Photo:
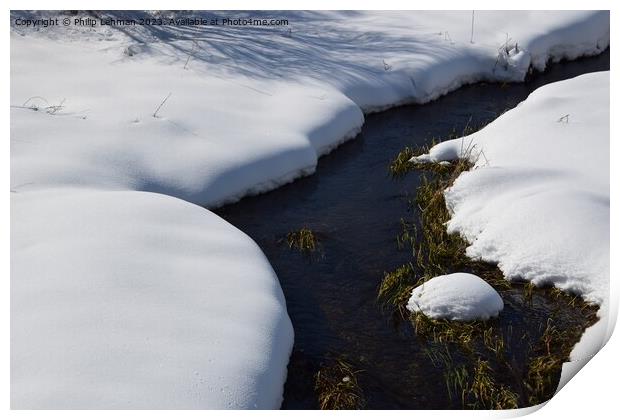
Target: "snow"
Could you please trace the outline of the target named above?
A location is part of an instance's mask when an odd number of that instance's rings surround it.
[[[474,43],[470,43],[470,12],[292,12],[277,15],[289,19],[290,27],[52,27],[33,30],[11,24],[11,240],[12,406],[28,408],[279,407],[292,334],[276,276],[255,244],[212,213],[183,201],[211,207],[276,187],[315,170],[318,157],[356,135],[364,122],[363,113],[405,103],[424,103],[468,83],[480,80],[522,81],[530,65],[541,70],[548,61],[599,53],[609,45],[609,12],[476,12]],[[39,18],[55,12],[10,12],[12,17]],[[152,16],[152,12],[106,12],[112,15]],[[194,12],[211,18],[216,13]],[[274,12],[249,12],[253,16]]]
[[[502,299],[492,286],[476,275],[465,273],[454,273],[433,278],[413,289],[407,308],[413,312],[419,312],[433,319],[445,319],[458,321],[487,320],[498,315],[503,310],[504,304]]]
[[[480,80],[523,80],[530,62],[542,69],[547,61],[598,53],[609,45],[609,16],[607,12],[476,12],[474,43],[470,43],[470,12],[424,12],[287,12],[291,33],[282,28],[160,27],[156,32],[143,26],[130,29],[61,27],[36,32],[13,26],[11,37],[11,105],[20,105],[33,96],[43,97],[51,105],[63,103],[64,108],[54,115],[12,107],[12,184],[30,189],[67,185],[160,192],[210,207],[274,188],[315,170],[318,157],[358,133],[364,121],[363,112],[410,102],[424,103],[468,83]],[[507,32],[519,51],[502,56]],[[171,96],[154,119],[152,113],[170,92]]]
[[[293,332],[277,277],[259,248],[245,234],[205,209],[165,195],[130,191],[100,191],[66,188],[12,195],[11,212],[18,215],[12,225],[11,344],[11,388],[13,408],[152,409],[246,408],[276,408],[280,405]]]
[[[300,175],[314,170],[319,153],[357,134],[363,122],[363,116],[359,108],[343,95],[327,95],[320,89],[279,82],[255,82],[250,90],[233,77],[226,79],[202,77],[181,67],[175,76],[169,65],[156,64],[154,59],[137,62],[116,63],[119,51],[93,51],[90,45],[66,45],[47,40],[34,43],[28,38],[13,38],[13,70],[14,104],[21,104],[31,96],[41,96],[55,104],[66,98],[62,112],[54,115],[14,107],[12,118],[12,183],[35,189],[51,185],[72,185],[160,192],[200,204],[211,204],[234,200],[249,193],[271,189]],[[172,93],[155,118],[151,115],[168,94]],[[36,67],[31,65],[35,56],[41,61]],[[79,64],[72,61],[79,57]]]
[[[441,143],[431,149],[429,154],[418,157],[421,161],[441,161],[463,156],[476,162],[473,170],[462,173],[445,193],[447,205],[452,215],[447,227],[449,232],[458,232],[471,244],[466,251],[469,256],[496,263],[507,278],[528,280],[539,286],[552,285],[583,297],[586,301],[600,306],[598,313],[600,320],[586,331],[571,353],[571,361],[575,362],[592,357],[609,338],[614,325],[609,316],[610,199],[609,192],[609,71],[585,75],[539,88],[522,103],[478,132],[466,137]]]

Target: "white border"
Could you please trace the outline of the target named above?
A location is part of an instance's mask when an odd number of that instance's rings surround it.
[[[467,2],[447,1],[419,2],[387,0],[372,3],[349,0],[334,0],[262,1],[234,0],[217,2],[176,0],[172,1],[157,0],[128,2],[116,0],[83,2],[73,1],[46,2],[38,1],[9,1],[9,8],[16,9],[173,9],[196,10],[211,9],[245,10],[260,9],[283,10],[290,9],[365,9],[369,10],[392,9],[447,10],[468,8],[477,9],[557,9],[559,5],[564,9],[611,9],[612,60],[611,69],[619,68],[614,51],[617,17],[613,2],[593,0],[587,2],[568,0],[561,2],[523,0],[516,3],[501,3],[489,1],[471,1]],[[620,375],[618,359],[620,348],[618,334],[614,334],[607,345],[543,408],[535,411],[527,418],[536,419],[560,419],[610,418],[618,407],[617,380]],[[292,415],[298,418],[333,416],[340,418],[387,416],[394,418],[471,419],[516,417],[532,410],[514,412],[456,411],[392,411],[387,413],[377,411],[353,412],[276,411],[253,412],[236,411],[232,412],[214,411],[88,411],[5,411],[12,418],[32,418],[61,419],[84,418],[102,419],[110,417],[162,419],[170,416],[186,418],[202,418],[209,416],[228,418],[269,418]],[[4,37],[2,41],[2,56],[5,60],[1,93],[5,106],[2,114],[3,146],[0,163],[2,182],[5,186],[1,205],[2,221],[0,227],[2,254],[1,267],[5,289],[2,295],[2,308],[3,314],[2,333],[5,343],[2,347],[2,393],[3,409],[9,410],[10,361],[9,356],[9,315],[10,295],[9,291],[10,203],[10,144],[9,105],[10,78],[9,9],[5,13]],[[618,171],[615,166],[618,162],[617,125],[612,117],[610,138],[615,140],[611,142],[611,206],[615,209],[618,186]],[[617,243],[618,221],[612,211],[611,222],[611,255],[619,255]],[[618,88],[612,70],[611,87],[611,115],[618,115],[617,109]],[[611,293],[612,311],[617,312],[618,292],[612,281]],[[615,280],[618,276],[618,266],[612,257],[611,266],[611,278]]]

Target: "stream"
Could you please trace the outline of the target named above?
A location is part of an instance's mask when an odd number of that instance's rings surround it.
[[[550,65],[547,71],[522,84],[498,84],[480,83],[463,87],[428,104],[404,106],[369,115],[360,134],[319,160],[316,173],[267,193],[247,198],[215,210],[217,214],[250,236],[262,249],[278,276],[286,299],[288,312],[295,330],[295,342],[285,389],[283,409],[317,409],[318,405],[314,384],[314,376],[324,362],[332,358],[343,357],[359,370],[358,379],[366,400],[366,409],[428,409],[463,408],[447,391],[442,368],[431,363],[428,356],[428,345],[417,338],[412,325],[407,322],[396,323],[377,304],[377,289],[385,273],[411,261],[411,250],[397,248],[396,237],[401,231],[401,218],[413,219],[417,217],[408,204],[420,182],[421,173],[413,172],[399,179],[391,179],[387,167],[404,147],[428,144],[432,138],[446,139],[453,131],[460,132],[468,125],[478,127],[491,121],[506,110],[514,107],[540,86],[590,72],[609,70],[609,50],[598,56]],[[525,365],[529,343],[525,336],[537,339],[548,318],[553,317],[559,328],[584,329],[584,321],[566,305],[560,305],[547,293],[536,291],[531,302],[527,303],[520,288],[501,292],[506,306],[498,321],[510,342],[509,355],[516,366]],[[288,233],[304,227],[314,230],[321,243],[320,256],[312,258],[288,247],[285,239]]]

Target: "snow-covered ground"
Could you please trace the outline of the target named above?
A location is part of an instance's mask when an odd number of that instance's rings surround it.
[[[523,80],[529,64],[543,70],[547,60],[597,53],[609,45],[609,17],[607,12],[478,12],[475,18],[474,44],[470,43],[471,12],[324,12],[288,12],[290,35],[286,28],[166,27],[92,30],[60,27],[39,31],[38,36],[20,27],[11,34],[11,105],[64,106],[53,115],[16,108],[12,110],[12,185],[21,191],[60,185],[78,185],[110,189],[126,189],[159,192],[210,206],[269,189],[314,170],[319,155],[356,134],[364,122],[362,111],[375,110],[407,102],[426,102],[466,83],[481,80]],[[170,97],[153,119],[154,111],[169,93]],[[506,33],[513,51],[505,54]]]
[[[11,121],[12,405],[21,408],[60,407],[279,407],[292,333],[276,277],[252,241],[212,213],[182,201],[211,206],[276,187],[315,170],[318,157],[359,132],[364,112],[409,102],[424,103],[466,83],[481,80],[523,80],[529,67],[543,69],[547,61],[596,54],[609,45],[609,14],[605,12],[475,12],[473,43],[471,37],[471,12],[285,12],[274,17],[289,19],[288,27],[50,27],[37,30],[11,26]],[[53,12],[12,12],[12,18],[42,18]],[[273,15],[267,12],[248,12],[248,16]],[[153,16],[131,11],[132,16]]]
[[[435,277],[412,290],[407,307],[411,312],[419,312],[431,318],[438,319],[446,319],[460,321],[485,320],[497,316],[504,307],[503,299],[492,286],[478,276],[467,273],[454,273]]]
[[[257,245],[243,233],[204,208],[168,196],[145,192],[63,188],[14,194],[11,202],[12,221],[11,348],[11,387],[13,408],[165,409],[234,408],[276,408],[280,405],[293,332],[277,277]]]
[[[526,279],[537,285],[552,285],[582,296],[586,301],[600,306],[598,322],[587,330],[571,354],[571,361],[586,360],[595,354],[609,337],[614,323],[608,319],[610,270],[609,119],[609,72],[598,72],[544,86],[535,91],[523,102],[478,132],[465,137],[440,143],[431,149],[429,153],[413,159],[423,161],[444,161],[463,156],[475,161],[475,169],[463,173],[445,193],[447,205],[452,214],[448,227],[448,232],[458,232],[471,243],[467,250],[468,256],[496,263],[508,279]]]

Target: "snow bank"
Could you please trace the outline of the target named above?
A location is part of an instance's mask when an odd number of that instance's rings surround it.
[[[362,111],[376,110],[408,102],[426,102],[470,82],[481,80],[523,80],[533,59],[541,69],[548,60],[598,53],[609,45],[609,16],[608,12],[476,12],[474,40],[471,44],[471,12],[285,12],[281,17],[289,18],[289,28],[179,27],[125,27],[122,31],[109,27],[56,27],[34,31],[14,26],[11,35],[12,185],[32,189],[71,185],[159,192],[211,207],[272,188],[314,171],[319,156],[358,133],[364,121]],[[28,110],[29,105],[50,106],[62,104],[63,108],[53,114]],[[153,118],[154,111],[170,92],[171,96]],[[107,12],[115,18],[130,12]]]
[[[12,261],[11,306],[11,388],[13,408],[46,409],[129,409],[278,408],[281,402],[287,362],[293,339],[293,332],[277,277],[259,248],[242,232],[205,209],[171,197],[145,192],[107,192],[76,189],[51,190],[12,195],[11,211],[13,216],[11,246]]]
[[[363,112],[410,102],[423,103],[469,82],[480,80],[523,80],[530,63],[539,68],[546,60],[598,53],[609,44],[609,16],[607,12],[476,12],[474,43],[470,42],[470,12],[285,12],[290,27],[52,27],[33,30],[11,25],[12,351],[12,404],[24,408],[58,407],[153,408],[278,407],[292,336],[274,274],[252,241],[211,214],[177,199],[212,206],[274,188],[315,170],[318,156],[356,135],[363,123]],[[11,11],[11,18],[40,18],[54,13]],[[154,17],[152,12],[105,12],[112,17]],[[212,12],[195,12],[192,16],[216,17]],[[250,12],[250,17],[273,12]]]
[[[13,103],[20,105],[29,98],[39,96],[25,104],[43,107],[66,100],[61,111],[55,114],[14,107],[11,120],[12,132],[12,183],[34,189],[50,186],[68,185],[158,192],[201,204],[220,203],[237,199],[244,195],[268,190],[314,170],[319,155],[340,142],[355,136],[363,123],[363,115],[357,106],[343,95],[328,95],[322,89],[276,81],[255,82],[249,87],[233,76],[226,79],[203,77],[193,72],[156,63],[155,59],[117,63],[119,51],[97,51],[89,45],[60,44],[47,40],[36,41],[20,37],[13,40]],[[169,93],[173,93],[153,118],[153,113]]]
[[[445,319],[459,321],[484,320],[497,316],[504,306],[502,298],[489,284],[479,277],[469,273],[453,273],[432,278],[412,291],[407,307],[411,312],[420,312],[431,318],[438,319]]]
[[[436,161],[449,160],[465,154],[475,161],[475,169],[462,174],[445,194],[447,204],[453,216],[447,226],[449,232],[458,232],[471,243],[467,250],[468,256],[496,263],[508,279],[527,279],[540,286],[551,284],[561,289],[581,295],[586,301],[600,306],[598,323],[587,330],[571,354],[571,361],[590,358],[609,338],[613,324],[609,319],[609,203],[609,71],[589,74],[545,86],[535,91],[519,106],[503,115],[480,131],[464,138],[444,142],[432,148],[428,155],[420,156],[417,160]]]

